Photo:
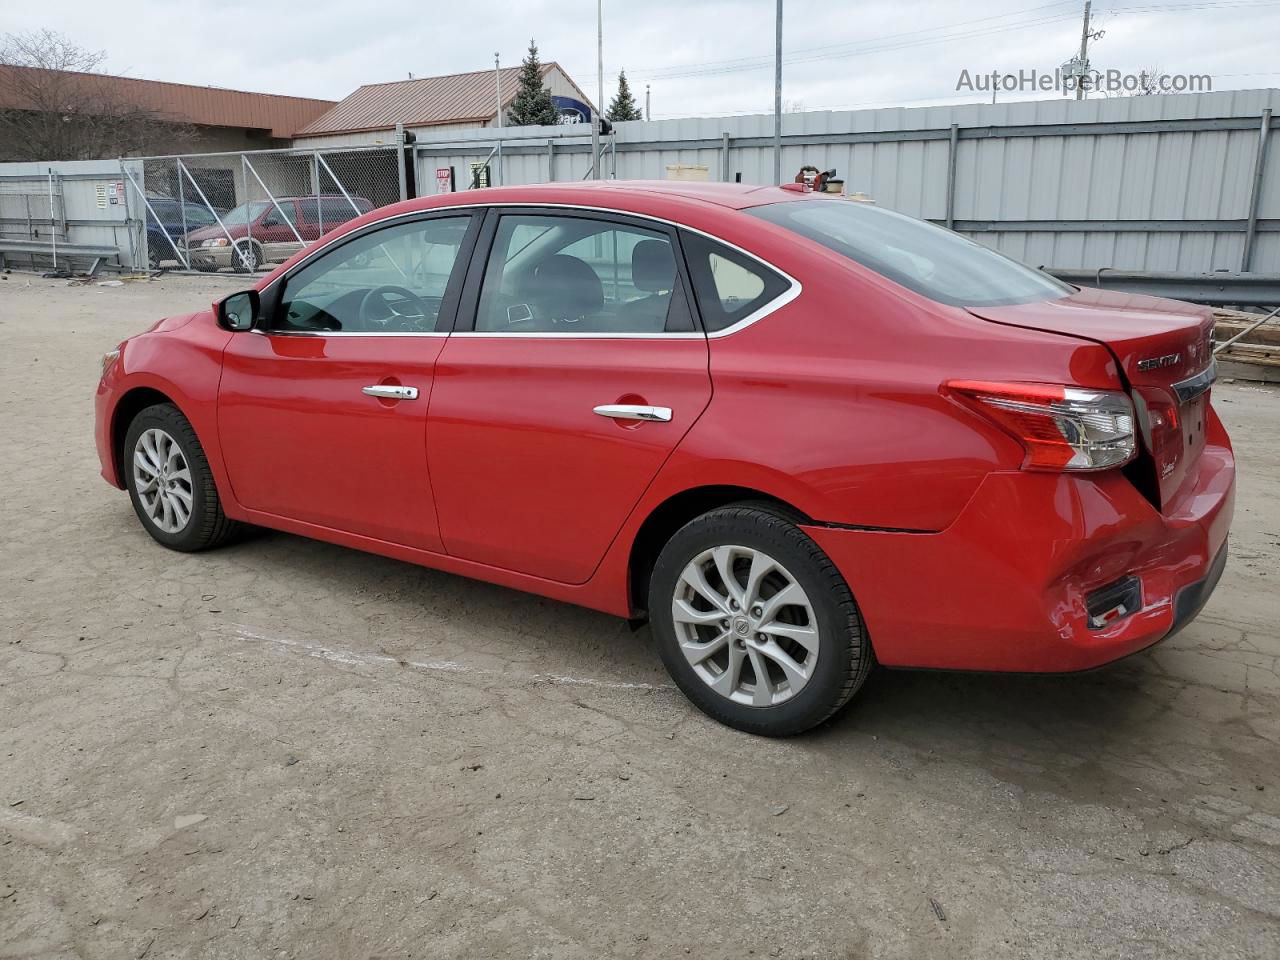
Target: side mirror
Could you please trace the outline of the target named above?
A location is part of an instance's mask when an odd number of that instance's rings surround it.
[[[253,289],[229,295],[217,304],[217,320],[220,326],[229,331],[238,332],[251,330],[255,325],[260,304],[259,292]]]

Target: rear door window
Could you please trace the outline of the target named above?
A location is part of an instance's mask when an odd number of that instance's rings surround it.
[[[500,218],[484,278],[475,325],[478,332],[504,333],[617,334],[653,334],[695,330],[677,263],[677,252],[672,235],[664,231],[603,219],[560,215],[506,214]]]

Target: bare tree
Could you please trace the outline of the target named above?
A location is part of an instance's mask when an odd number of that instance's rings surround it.
[[[122,94],[119,82],[102,74],[99,69],[105,58],[105,52],[85,50],[63,35],[47,29],[28,33],[7,34],[0,38],[0,160],[65,160],[103,158],[145,152],[155,146],[192,140],[196,129],[179,118],[165,115]]]
[[[1141,69],[1138,75],[1138,88],[1129,95],[1136,96],[1146,96],[1157,95],[1163,92],[1159,86],[1159,80],[1165,74],[1158,64]]]

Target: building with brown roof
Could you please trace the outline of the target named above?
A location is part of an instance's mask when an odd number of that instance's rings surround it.
[[[120,152],[132,155],[270,148],[288,145],[291,135],[335,106],[333,101],[250,92],[91,73],[77,73],[7,65],[0,67],[0,160],[50,160],[90,158]],[[111,126],[145,121],[145,131],[119,151],[110,150]],[[31,154],[37,138],[41,146]]]
[[[295,132],[294,144],[298,146],[391,143],[397,123],[412,131],[419,129],[436,134],[496,125],[499,96],[505,113],[517,94],[520,66],[365,85]],[[554,102],[567,119],[589,120],[592,105],[582,90],[554,61],[542,65],[543,78]]]

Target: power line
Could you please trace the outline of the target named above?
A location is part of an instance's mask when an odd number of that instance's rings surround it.
[[[1034,26],[1075,20],[1077,15],[1072,12],[997,27],[960,31],[918,40],[895,41],[865,45],[858,49],[836,54],[793,55],[784,58],[784,63],[790,65],[828,60],[853,58],[902,49],[918,47],[1025,29]],[[762,62],[758,64],[724,67],[718,66],[696,65],[688,69],[668,72],[661,75],[647,74],[637,74],[648,80],[664,80],[704,76],[714,76],[761,69],[770,66],[772,62]]]
[[[1007,19],[1010,15],[986,17],[924,29],[884,35],[856,42],[795,50],[783,57],[786,64],[811,62],[819,60],[848,58],[882,51],[949,41],[989,33],[1006,32],[1057,20],[1075,18],[1073,0],[1026,9],[1011,16],[1023,16],[1054,8],[1071,7],[1072,11],[989,27],[975,28],[974,24]],[[761,56],[719,61],[708,61],[687,65],[636,71],[637,75],[652,80],[676,79],[691,76],[714,75],[758,69],[772,65],[772,56]],[[920,37],[927,33],[939,34],[932,37]]]
[[[969,19],[961,22],[885,35],[854,43],[836,44],[800,49],[784,57],[784,64],[791,65],[833,59],[846,59],[903,49],[976,38],[1077,19],[1074,0],[1064,0],[1009,13]],[[706,77],[771,68],[774,60],[769,54],[667,67],[653,67],[634,71],[636,77],[650,81]],[[1163,12],[1191,12],[1215,9],[1242,10],[1280,6],[1280,0],[1194,0],[1183,4],[1142,4],[1109,6],[1104,12],[1119,14],[1137,14]],[[977,28],[977,24],[1039,14],[1065,7],[1073,8],[1068,12],[1057,12],[993,26]]]
[[[968,27],[974,24],[1004,19],[1010,16],[1019,16],[1058,7],[1074,7],[1076,0],[1060,0],[1054,2],[1009,13],[994,15],[926,28],[883,35],[854,42],[831,44],[794,50],[784,59],[826,52],[835,52],[861,47],[869,43],[874,43],[952,29],[956,27]],[[702,62],[695,66],[708,67],[750,65],[761,60],[767,60],[772,64],[772,55],[760,55]],[[656,76],[670,70],[683,68],[668,66],[641,67],[635,72],[649,76]]]

